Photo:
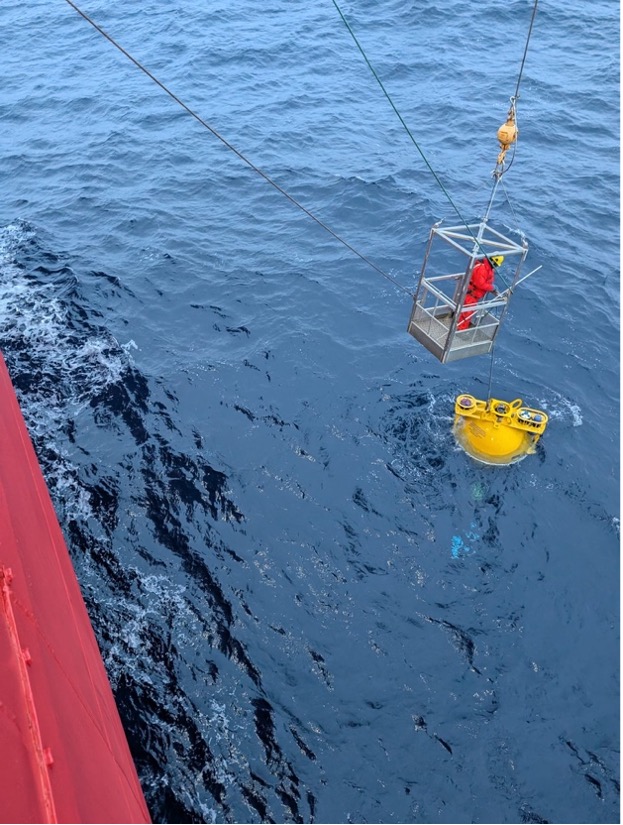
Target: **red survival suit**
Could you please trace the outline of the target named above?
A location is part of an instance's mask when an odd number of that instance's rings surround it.
[[[464,302],[464,306],[473,305],[477,303],[486,293],[494,291],[494,267],[486,257],[476,262],[473,268],[467,293]],[[474,311],[463,311],[460,315],[457,330],[463,330],[468,329],[471,325],[471,321]]]

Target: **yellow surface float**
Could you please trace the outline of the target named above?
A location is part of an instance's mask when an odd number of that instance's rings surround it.
[[[508,402],[492,398],[487,403],[468,394],[460,394],[455,401],[454,435],[462,449],[474,459],[485,464],[500,465],[512,464],[535,452],[537,442],[547,426],[548,416],[542,411],[524,406],[521,398]]]

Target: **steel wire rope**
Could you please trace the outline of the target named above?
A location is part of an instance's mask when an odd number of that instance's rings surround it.
[[[504,174],[508,172],[512,166],[515,160],[518,141],[518,136],[519,132],[517,132],[517,136],[513,145],[513,153],[510,161],[505,169],[499,174],[499,179],[501,180]]]
[[[495,340],[494,340],[491,347],[491,357],[489,373],[488,381],[487,396],[487,409],[489,406],[489,402],[491,398],[491,390],[493,377],[494,357],[495,344]]]
[[[471,231],[467,222],[453,200],[440,178],[433,168],[399,111],[371,62],[336,0],[332,0],[333,4],[367,65],[411,140],[428,168],[458,216],[482,252],[487,254]],[[517,100],[519,87],[523,71],[537,7],[539,0],[535,0],[530,26],[513,100]],[[514,151],[511,165],[515,155]]]
[[[486,255],[485,251],[478,240],[473,234],[468,223],[455,203],[438,175],[433,168],[390,96],[378,74],[371,63],[358,39],[336,0],[332,0],[332,2],[370,70],[401,123],[432,175],[458,216],[461,222],[465,227],[483,254]]]
[[[519,88],[522,77],[528,49],[538,4],[538,0],[535,0],[533,9],[526,43],[518,77],[516,87],[514,98],[516,101],[519,97]]]
[[[333,230],[284,189],[266,173],[257,166],[227,140],[213,127],[196,113],[113,38],[71,0],[65,0],[78,14],[166,93],[182,108],[209,131],[248,166],[263,178],[292,203],[339,242],[373,269],[400,289],[411,296],[413,292],[397,281]]]
[[[539,0],[535,0],[530,21],[528,33],[516,84],[515,92],[511,99],[511,109],[516,121],[516,107],[519,96],[519,90],[531,37]],[[515,159],[518,138],[516,138],[512,157],[506,169],[499,173],[500,180],[502,175],[509,171]]]
[[[519,218],[515,210],[511,201],[503,180],[500,180],[506,199],[511,211],[519,232],[520,232],[523,237],[523,231],[521,230]]]
[[[336,8],[370,70],[374,76],[387,99],[428,168],[474,242],[476,247],[488,259],[489,255],[471,229],[468,223],[456,205],[439,177],[433,168],[398,110],[380,78],[369,60],[364,50],[336,1],[332,0],[333,4]],[[508,289],[509,285],[499,271],[496,275]],[[489,206],[487,210],[487,216],[495,193],[495,183],[494,189],[490,197]]]
[[[522,78],[524,68],[533,27],[538,5],[538,0],[535,0],[532,12],[528,33],[516,84],[515,93],[511,99],[511,103],[516,118],[516,104],[519,97],[519,89]],[[519,222],[505,186],[503,179],[503,174],[509,170],[515,160],[517,143],[515,142],[511,160],[507,168],[501,172],[498,179],[501,184],[509,206],[518,226]],[[491,396],[491,389],[493,377],[494,358],[495,340],[491,349],[491,358],[488,383],[487,398],[489,400]]]
[[[336,0],[331,0],[371,72],[426,165],[455,211],[480,250],[486,255],[485,251],[471,231],[470,227],[451,197],[437,174],[432,167],[390,96],[383,83],[367,56],[363,48],[346,18]],[[535,0],[528,33],[518,77],[515,92],[512,102],[513,108],[519,95],[519,90],[533,26],[539,0]],[[490,396],[493,374],[494,356],[494,346],[492,346],[488,386],[488,397]],[[491,207],[497,184],[501,179],[501,173],[494,184],[487,213]],[[503,187],[508,201],[512,209],[505,187]],[[514,162],[516,146],[511,161]]]

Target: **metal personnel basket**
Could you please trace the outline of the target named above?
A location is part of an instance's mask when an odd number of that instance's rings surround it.
[[[407,331],[443,363],[490,352],[506,312],[511,295],[517,282],[528,251],[526,239],[518,243],[496,231],[485,221],[465,226],[442,227],[440,221],[431,229]],[[465,299],[475,263],[480,259],[503,254],[505,262],[515,266],[512,281],[502,293],[478,303],[465,305]],[[472,312],[470,327],[458,330],[461,313]],[[467,267],[457,269],[457,262],[463,263],[467,257]],[[436,241],[444,241],[444,247]]]

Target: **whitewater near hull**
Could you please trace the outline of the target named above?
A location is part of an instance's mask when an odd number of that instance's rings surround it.
[[[0,355],[0,666],[0,820],[4,822],[80,822],[134,823],[151,821],[107,676],[63,536],[4,361]]]

